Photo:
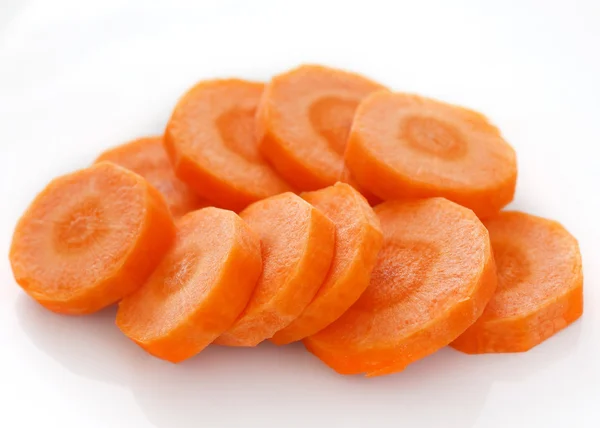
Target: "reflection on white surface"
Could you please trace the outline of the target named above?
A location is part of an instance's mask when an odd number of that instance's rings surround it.
[[[281,347],[265,343],[256,348],[233,348],[213,346],[186,362],[176,365],[156,359],[146,354],[122,335],[114,324],[115,307],[94,315],[80,318],[58,316],[47,311],[23,295],[17,301],[17,314],[23,331],[39,349],[74,374],[101,382],[115,383],[131,390],[138,404],[151,423],[160,428],[197,428],[200,421],[217,421],[223,426],[258,426],[267,413],[273,426],[299,427],[318,426],[323,422],[322,415],[336,415],[326,420],[339,426],[360,422],[359,426],[366,426],[392,406],[397,417],[395,424],[412,414],[411,427],[432,427],[450,420],[457,427],[472,427],[486,403],[487,395],[496,382],[510,382],[518,385],[537,372],[551,369],[552,365],[569,354],[579,340],[580,323],[575,324],[567,331],[550,340],[551,354],[541,346],[528,353],[511,355],[467,356],[448,348],[410,366],[405,372],[389,376],[368,379],[360,376],[341,377],[322,364],[299,344]]]

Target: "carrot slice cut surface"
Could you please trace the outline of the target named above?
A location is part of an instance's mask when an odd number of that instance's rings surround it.
[[[395,372],[449,344],[480,316],[496,287],[496,274],[487,230],[472,211],[442,198],[435,198],[409,202],[389,201],[374,208],[380,219],[384,240],[369,286],[354,305],[334,323],[315,335],[304,340],[307,349],[339,373],[346,374],[364,373],[373,376]]]
[[[108,161],[113,162],[142,176],[163,195],[173,216],[178,218],[189,212],[210,205],[207,201],[198,196],[192,189],[176,177],[163,145],[162,137],[144,137],[110,149],[102,153],[95,162]]]
[[[232,327],[215,342],[222,345],[237,346],[254,346],[262,341],[270,338],[279,330],[285,327],[298,317],[314,297],[325,278],[333,258],[335,241],[335,226],[326,216],[303,199],[292,193],[286,193],[254,203],[239,214],[260,237],[264,267],[262,275],[247,307]]]
[[[357,74],[320,66],[305,65],[273,78],[267,86],[263,95],[257,115],[257,127],[261,151],[279,173],[298,190],[315,190],[332,185],[340,179],[343,166],[343,154],[356,107],[363,98],[374,91],[385,89],[383,86]]]
[[[10,251],[10,259],[15,279],[28,294],[48,309],[63,314],[89,314],[114,303],[140,287],[164,254],[174,238],[174,225],[163,197],[139,175],[111,163],[102,162],[85,169],[54,179],[33,201],[16,226]]]
[[[481,317],[451,345],[455,348],[466,353],[519,352],[528,350],[564,328],[580,317],[583,311],[583,278],[581,257],[576,239],[557,222],[519,212],[504,212],[484,222],[489,231],[498,271],[498,289]]]
[[[490,217],[513,199],[517,175],[516,155],[511,146],[505,142],[497,128],[490,124],[484,116],[473,111],[419,96],[385,91],[373,94],[365,99],[357,109],[345,155],[346,165],[359,184],[384,200],[408,198],[444,197],[472,209],[480,217]]]
[[[382,232],[378,218],[363,196],[346,183],[338,183],[333,186],[317,191],[305,193],[301,196],[331,219],[336,227],[336,240],[334,257],[329,271],[323,284],[312,301],[297,319],[289,325],[275,334],[271,340],[280,345],[303,339],[318,332],[341,316],[360,296],[369,284],[370,277],[383,241]]]
[[[154,356],[173,362],[179,362],[198,353],[228,328],[245,307],[253,291],[262,268],[259,238],[234,212],[210,207],[187,214],[178,221],[176,242],[144,286],[120,303],[117,315],[117,325],[131,339]]]
[[[277,175],[260,155],[255,134],[255,112],[265,84],[235,79],[200,82],[184,95],[178,103],[168,123],[164,138],[166,148],[177,176],[189,185],[200,195],[219,206],[237,211],[255,201],[290,190],[289,186]]]

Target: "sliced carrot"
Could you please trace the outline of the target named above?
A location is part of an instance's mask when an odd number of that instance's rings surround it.
[[[356,189],[360,193],[361,193],[372,207],[379,204],[383,201],[378,197],[359,184],[352,176],[348,168],[344,166],[341,177],[340,181],[347,183]]]
[[[262,341],[270,338],[279,330],[285,327],[298,317],[310,302],[325,279],[334,254],[335,236],[335,226],[325,215],[295,194],[286,193],[254,203],[239,214],[260,237],[264,267],[262,275],[247,307],[232,327],[215,342],[220,345],[239,346],[254,346]]]
[[[174,226],[166,204],[161,195],[140,176],[109,162],[102,162],[82,170],[55,179],[35,198],[16,226],[10,251],[10,259],[15,279],[28,294],[48,309],[63,314],[88,314],[106,307],[133,292],[144,282],[174,239]]]
[[[299,190],[314,190],[331,185],[340,179],[343,166],[343,155],[348,134],[356,107],[363,98],[374,91],[385,89],[381,85],[356,74],[321,66],[305,65],[273,78],[266,88],[257,115],[257,130],[261,151],[279,173],[290,183]]]
[[[576,239],[559,224],[553,221],[519,212],[503,212],[485,222],[489,232],[498,272],[498,289],[481,317],[456,340],[451,344],[455,349],[471,354],[501,352],[519,352],[526,351],[547,339],[579,318],[583,311],[583,278],[581,257]]]
[[[368,287],[355,304],[335,322],[317,334],[304,340],[306,347],[333,369],[343,374],[366,373],[368,377],[400,371],[409,364],[434,352],[450,343],[480,316],[496,287],[496,274],[487,230],[471,211],[441,197],[409,202],[389,201],[374,208],[380,219],[384,238],[384,243]]]
[[[275,334],[271,340],[278,345],[290,343],[314,334],[321,330],[341,316],[360,296],[368,285],[383,239],[379,220],[363,196],[346,183],[338,183],[333,186],[317,191],[302,194],[303,198],[321,211],[332,220],[336,227],[336,240],[334,257],[326,278],[312,301],[292,323]]]
[[[237,211],[255,201],[290,190],[289,186],[276,174],[259,154],[255,134],[255,112],[264,87],[263,83],[258,83],[235,79],[203,81],[199,83],[186,93],[178,103],[168,123],[164,138],[164,142],[177,176],[189,185],[200,195],[219,206]]]
[[[163,195],[173,216],[178,218],[189,212],[210,205],[207,201],[198,196],[192,189],[176,177],[173,170],[163,145],[162,137],[144,137],[105,151],[99,156],[96,162],[107,161],[113,162],[142,176]]]
[[[485,117],[473,111],[418,96],[399,93],[379,92],[366,98],[357,109],[345,155],[345,161],[350,171],[359,184],[383,199],[444,197],[472,209],[481,218],[491,216],[512,200],[516,183],[517,171],[515,151],[505,142],[497,128],[490,124]]]
[[[228,328],[246,306],[262,270],[260,243],[258,236],[233,212],[211,207],[188,213],[177,222],[177,237],[175,243],[145,285],[132,295],[121,301],[117,315],[117,325],[128,337],[150,353],[160,358],[176,363],[197,354]]]

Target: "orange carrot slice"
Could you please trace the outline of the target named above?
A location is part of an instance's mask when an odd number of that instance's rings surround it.
[[[198,353],[229,327],[246,306],[262,270],[259,238],[234,212],[210,207],[187,214],[177,222],[177,237],[175,243],[146,284],[135,293],[121,302],[117,315],[117,325],[127,336],[151,354],[174,363],[184,360]]]
[[[260,237],[263,257],[263,272],[252,297],[247,307],[232,327],[215,341],[216,344],[234,346],[254,346],[264,340],[271,338],[274,333],[290,324],[306,307],[312,300],[325,278],[333,257],[335,241],[335,226],[325,215],[295,194],[286,193],[254,203],[244,210],[240,215]]]
[[[325,214],[336,225],[336,240],[334,257],[326,278],[312,301],[292,323],[275,334],[271,340],[278,345],[290,343],[314,334],[321,330],[341,316],[360,296],[368,285],[383,239],[379,220],[365,199],[348,184],[338,183],[333,186],[317,191],[302,194],[303,198]]]
[[[107,161],[113,162],[142,176],[163,195],[173,216],[177,218],[191,211],[207,206],[208,202],[199,197],[184,183],[178,179],[175,175],[163,145],[162,137],[144,137],[105,151],[99,156],[96,162]]]
[[[519,212],[503,212],[485,222],[489,232],[498,272],[498,289],[481,317],[456,340],[451,344],[455,349],[471,354],[501,352],[519,352],[526,351],[547,339],[579,318],[583,311],[583,285],[582,262],[576,239],[559,224],[553,221]]]
[[[350,185],[365,197],[365,198],[372,207],[379,204],[383,201],[378,197],[359,184],[352,176],[348,168],[344,166],[341,177],[340,181],[341,181]]]
[[[366,98],[357,109],[345,155],[345,161],[350,171],[359,184],[383,199],[418,198],[441,196],[470,208],[481,218],[491,216],[512,200],[516,184],[517,170],[515,152],[503,138],[498,130],[479,113],[426,98],[401,93],[379,92]]]
[[[369,377],[400,371],[409,364],[434,352],[450,343],[480,316],[496,287],[496,274],[487,230],[471,211],[440,197],[410,202],[389,201],[374,208],[380,219],[384,238],[384,243],[368,287],[355,304],[335,322],[317,334],[304,340],[307,349],[340,374],[366,373]]]
[[[255,201],[290,190],[288,185],[271,169],[259,153],[255,136],[255,112],[264,87],[263,83],[257,83],[234,79],[200,82],[184,95],[177,105],[169,121],[164,138],[166,148],[178,177],[192,187],[198,194],[224,208],[239,210]]]
[[[16,281],[32,297],[45,307],[55,312],[67,314],[89,314],[112,304],[136,290],[145,280],[159,261],[174,238],[174,225],[163,197],[139,175],[111,163],[103,162],[82,170],[55,179],[35,198],[16,226],[10,251],[10,260]]]
[[[357,105],[367,95],[384,87],[359,75],[321,66],[305,65],[273,78],[266,88],[257,115],[257,131],[260,142],[260,150],[282,176],[298,190],[314,190],[331,185],[340,179],[343,166],[343,155],[348,134]]]

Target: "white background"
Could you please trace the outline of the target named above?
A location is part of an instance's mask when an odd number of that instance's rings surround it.
[[[0,239],[4,255],[0,263],[0,426],[77,428],[296,427],[593,427],[600,427],[600,157],[600,3],[596,1],[360,1],[216,1],[212,2],[92,1],[0,1]],[[315,62],[356,70],[399,90],[416,92],[479,109],[491,117],[517,149],[520,171],[517,195],[512,207],[559,220],[580,240],[585,276],[585,315],[576,324],[526,354],[465,356],[448,348],[409,367],[403,374],[371,379],[338,376],[298,345],[278,348],[266,344],[254,349],[212,348],[178,366],[151,358],[121,335],[113,324],[114,309],[86,318],[61,317],[43,310],[23,294],[13,280],[6,255],[15,221],[38,190],[52,177],[88,164],[103,149],[141,135],[161,132],[177,97],[197,80],[218,75],[263,79],[303,62]]]

